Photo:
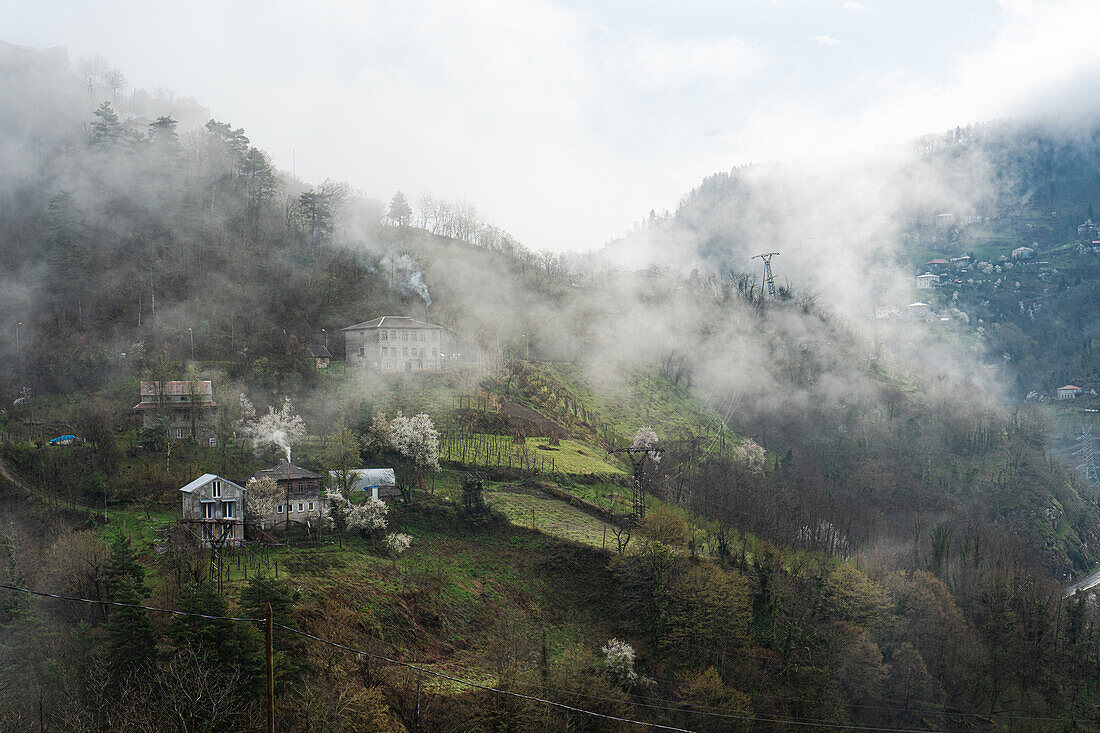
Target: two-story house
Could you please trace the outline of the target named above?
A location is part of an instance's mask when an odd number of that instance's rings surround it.
[[[371,368],[385,374],[439,372],[441,368],[441,356],[444,328],[408,317],[398,316],[385,316],[342,329],[345,335],[345,357],[348,365],[361,368]]]
[[[167,431],[169,437],[177,439],[193,438],[203,444],[214,446],[217,440],[214,429],[217,405],[213,398],[212,382],[208,380],[180,380],[176,381],[141,381],[140,386],[140,402],[133,408],[136,415],[140,416],[143,428],[159,428]]]
[[[275,466],[258,472],[249,479],[271,478],[276,482],[282,499],[264,519],[265,525],[286,528],[292,523],[304,524],[315,526],[324,511],[328,508],[329,502],[323,484],[324,476],[291,464],[284,460]]]
[[[199,527],[199,539],[205,547],[217,543],[227,545],[239,545],[244,538],[244,508],[246,488],[217,475],[207,473],[181,487],[183,520]]]

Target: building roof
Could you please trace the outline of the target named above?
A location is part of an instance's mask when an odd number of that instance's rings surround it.
[[[937,258],[929,261],[924,264],[929,265],[947,264],[947,260],[941,258]]]
[[[351,489],[362,490],[375,487],[396,486],[395,475],[394,469],[390,468],[366,468],[355,470],[356,476],[350,487]],[[336,472],[330,472],[330,476],[336,477]]]
[[[180,488],[181,492],[192,493],[197,489],[216,479],[224,482],[235,487],[241,491],[247,490],[234,482],[214,474],[206,473],[190,482],[184,486]]]
[[[188,380],[179,380],[164,382],[163,395],[168,396],[191,396],[192,382]],[[160,393],[160,381],[141,381],[140,386],[140,395],[155,397]],[[196,380],[196,393],[199,395],[212,397],[212,382],[208,380]]]
[[[252,478],[259,479],[269,477],[276,480],[315,479],[321,479],[321,475],[300,467],[289,464],[284,460],[273,467],[256,472]]]
[[[436,329],[443,330],[442,326],[428,323],[404,316],[383,316],[372,320],[344,328],[343,331],[362,330],[381,328],[422,329]]]
[[[332,358],[332,356],[328,349],[323,345],[310,345],[308,348],[310,355],[315,358]]]
[[[917,278],[932,278],[938,280],[940,276],[936,274],[930,273],[924,273],[917,276]]]
[[[921,302],[917,301],[919,302],[912,303],[906,306],[907,308],[922,307],[930,307],[930,305],[926,303]]]
[[[1059,387],[1058,390],[1068,390],[1083,391],[1083,388],[1077,386],[1071,385],[1064,385],[1066,386]]]

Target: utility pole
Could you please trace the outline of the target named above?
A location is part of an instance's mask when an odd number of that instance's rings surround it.
[[[754,256],[749,259],[755,259],[759,258],[763,260],[763,279],[762,288],[772,298],[776,298],[776,291],[773,274],[771,266],[771,258],[779,254],[778,252],[772,252]]]
[[[192,328],[188,328],[190,340],[191,359],[193,362],[195,357],[194,354],[194,349],[193,330]]]
[[[266,655],[266,732],[271,733],[275,732],[274,717],[274,686],[273,663],[273,611],[269,602],[266,607],[265,625]]]

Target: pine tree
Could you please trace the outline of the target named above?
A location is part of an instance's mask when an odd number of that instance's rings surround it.
[[[178,651],[189,646],[213,669],[224,671],[228,677],[235,667],[248,688],[242,691],[249,695],[258,695],[262,689],[259,684],[262,667],[262,656],[259,632],[251,626],[227,620],[182,616],[173,619],[166,631],[166,638]],[[177,609],[184,612],[214,616],[227,616],[229,608],[226,601],[209,582],[191,584],[182,588]]]
[[[113,109],[109,101],[103,101],[93,113],[95,119],[92,123],[90,136],[91,142],[94,146],[105,148],[114,147],[124,136],[124,130],[120,122],[118,115]]]

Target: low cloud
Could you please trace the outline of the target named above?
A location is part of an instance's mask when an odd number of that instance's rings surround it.
[[[823,46],[834,46],[841,45],[841,41],[832,37],[827,34],[821,34],[823,35],[812,36],[809,40],[813,41]]]

